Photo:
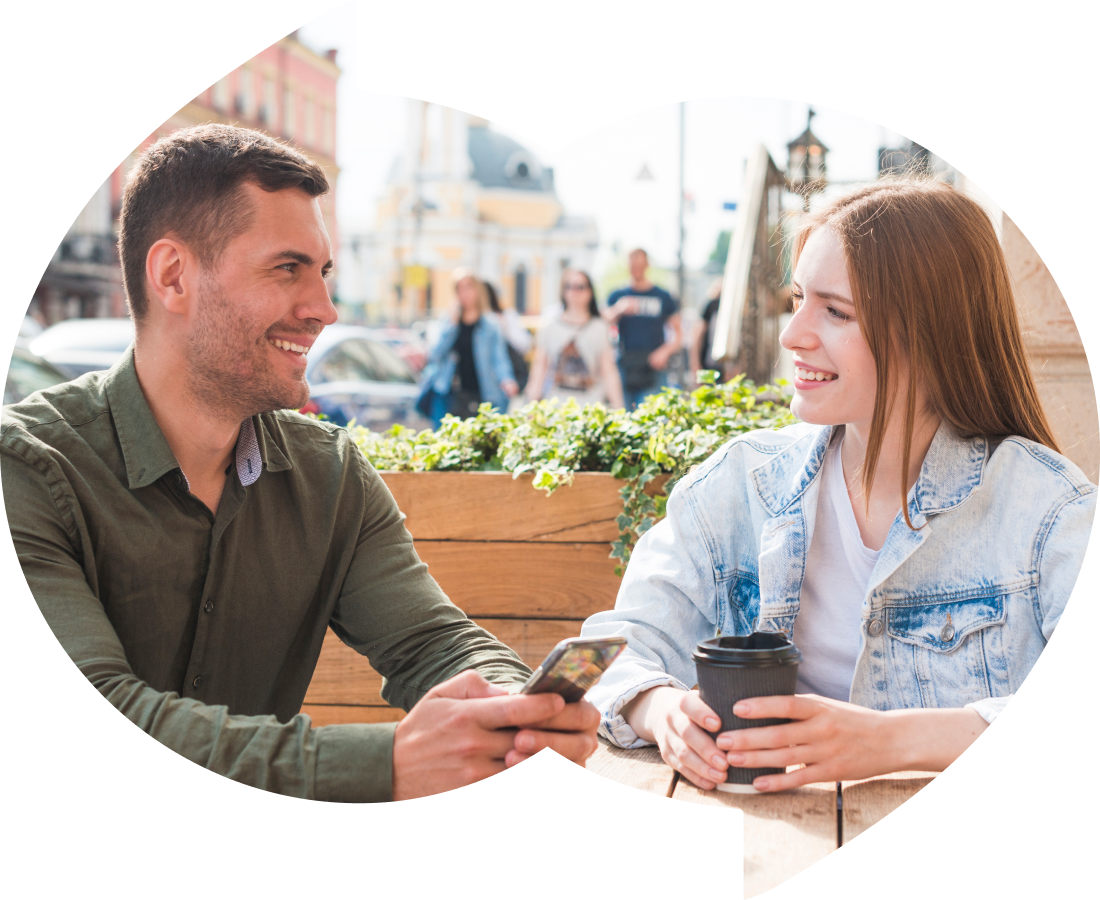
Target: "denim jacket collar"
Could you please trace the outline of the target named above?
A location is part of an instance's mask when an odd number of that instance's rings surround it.
[[[914,520],[918,517],[923,521],[928,514],[943,512],[961,505],[981,484],[986,461],[988,441],[983,437],[964,439],[945,421],[941,423],[931,443],[909,501],[910,518]],[[832,437],[841,426],[834,426],[809,433],[751,473],[760,500],[773,516],[779,516],[801,497],[817,476]]]

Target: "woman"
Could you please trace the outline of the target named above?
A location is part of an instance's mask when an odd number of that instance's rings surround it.
[[[567,269],[563,277],[561,315],[545,324],[540,330],[527,389],[528,399],[537,400],[545,397],[572,398],[582,405],[588,403],[605,403],[613,408],[623,408],[622,384],[606,324],[600,315],[590,278],[585,272]]]
[[[792,319],[780,338],[797,366],[792,410],[804,423],[777,431],[749,433],[733,440],[675,487],[666,518],[638,541],[614,610],[594,615],[584,625],[584,636],[624,634],[631,646],[588,697],[603,713],[602,733],[623,747],[655,742],[667,761],[704,790],[725,779],[726,767],[806,767],[753,782],[757,790],[778,790],[806,783],[857,778],[906,769],[941,770],[970,745],[1017,689],[1053,632],[1079,571],[1095,510],[1096,488],[1057,449],[1029,371],[1004,258],[991,223],[978,204],[941,182],[889,180],[861,189],[808,218],[796,237]],[[745,634],[754,630],[787,632],[804,653],[795,697],[753,698],[734,707],[737,716],[788,718],[792,723],[715,735],[719,719],[698,698],[691,654],[697,642],[720,634]]]
[[[520,316],[513,307],[502,308],[496,291],[490,282],[483,281],[489,312],[493,315],[503,334],[507,343],[507,349],[519,390],[523,392],[528,380],[528,369],[526,357],[531,348],[532,338],[531,333],[523,324]]]
[[[437,428],[446,413],[464,418],[474,416],[482,402],[488,402],[498,409],[506,409],[509,398],[517,394],[518,390],[503,334],[495,321],[485,315],[487,303],[483,285],[470,270],[458,269],[453,273],[456,301],[450,320],[432,351],[422,377],[418,408],[433,420],[433,427]]]

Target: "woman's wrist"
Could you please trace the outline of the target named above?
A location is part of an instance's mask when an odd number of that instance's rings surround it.
[[[667,703],[678,703],[684,692],[680,689],[665,685],[648,689],[638,694],[622,707],[620,714],[639,738],[656,744],[654,725],[660,717],[663,709]]]
[[[975,710],[965,708],[949,709],[911,709],[890,711],[884,714],[893,721],[889,755],[894,765],[891,771],[942,771],[956,759],[989,726]]]

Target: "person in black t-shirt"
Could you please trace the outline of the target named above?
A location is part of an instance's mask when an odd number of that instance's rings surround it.
[[[648,258],[646,251],[639,248],[629,254],[631,285],[611,293],[603,314],[607,322],[617,324],[619,336],[618,362],[622,378],[626,408],[631,410],[648,395],[659,392],[666,382],[669,358],[681,347],[682,337],[678,302],[666,291],[647,280]],[[671,333],[671,339],[665,340],[666,325]]]

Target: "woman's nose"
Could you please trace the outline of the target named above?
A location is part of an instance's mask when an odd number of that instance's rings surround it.
[[[805,314],[805,307],[804,305],[793,313],[791,318],[779,336],[780,345],[787,350],[806,349],[816,344],[816,338]]]

